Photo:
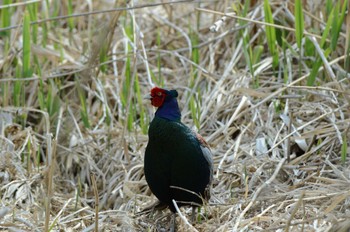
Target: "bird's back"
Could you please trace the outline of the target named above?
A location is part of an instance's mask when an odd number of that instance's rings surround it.
[[[192,203],[202,204],[202,198],[208,198],[207,189],[212,177],[212,164],[210,151],[202,145],[193,131],[180,122],[167,120],[156,116],[150,124],[149,133],[149,142],[146,149],[145,160],[145,174],[148,184],[152,191],[160,201],[169,205],[171,210],[175,210],[171,202],[173,198],[179,206],[184,205],[189,205]]]

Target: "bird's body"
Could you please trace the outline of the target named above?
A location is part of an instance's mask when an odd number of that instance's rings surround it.
[[[149,129],[149,141],[145,153],[144,168],[146,180],[153,194],[163,203],[169,206],[170,210],[175,212],[175,208],[172,202],[175,199],[177,206],[190,205],[196,206],[204,204],[202,199],[210,199],[209,186],[211,182],[213,169],[211,153],[205,142],[201,136],[195,133],[180,121],[181,116],[176,98],[178,93],[174,90],[170,91],[158,88],[154,88],[151,92],[152,105],[159,107],[154,118],[151,123]]]

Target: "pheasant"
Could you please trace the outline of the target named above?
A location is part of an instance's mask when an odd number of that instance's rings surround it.
[[[148,133],[149,139],[145,152],[144,165],[144,172],[146,180],[152,192],[158,199],[162,205],[166,205],[174,213],[173,222],[173,231],[175,227],[175,216],[176,210],[173,199],[178,207],[188,205],[193,207],[194,214],[194,207],[203,205],[203,199],[209,200],[210,196],[210,187],[213,176],[213,167],[212,154],[208,145],[202,137],[193,131],[181,122],[181,115],[177,100],[178,92],[175,90],[170,90],[154,87],[151,91],[149,98],[153,106],[158,107],[156,111],[155,116],[150,124]]]

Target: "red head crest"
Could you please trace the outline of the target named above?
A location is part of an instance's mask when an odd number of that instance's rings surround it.
[[[161,107],[167,95],[167,91],[164,89],[159,88],[157,87],[153,87],[151,91],[151,104],[156,107]]]

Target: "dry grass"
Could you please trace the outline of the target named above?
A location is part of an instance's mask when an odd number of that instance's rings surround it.
[[[170,218],[170,211],[166,210],[140,215],[136,214],[156,200],[148,188],[143,173],[143,159],[147,138],[140,126],[141,116],[136,94],[132,90],[127,100],[135,109],[124,108],[120,97],[126,81],[127,58],[131,58],[131,70],[134,74],[132,83],[138,79],[142,94],[147,94],[159,74],[167,87],[178,89],[184,124],[194,125],[189,101],[191,94],[197,99],[200,109],[200,132],[212,147],[215,170],[211,201],[201,209],[201,220],[189,227],[179,216],[177,222],[179,231],[343,231],[350,229],[350,160],[341,161],[342,145],[350,137],[349,76],[344,68],[344,57],[348,31],[343,26],[336,51],[321,68],[315,86],[306,86],[306,79],[311,71],[292,51],[287,49],[286,56],[280,55],[280,67],[274,70],[264,36],[262,3],[253,1],[247,17],[249,23],[241,27],[236,18],[228,17],[215,34],[208,29],[221,18],[220,13],[232,13],[232,1],[204,1],[200,3],[186,3],[154,5],[133,10],[89,14],[74,18],[76,25],[73,33],[68,30],[65,20],[56,20],[57,25],[48,31],[48,45],[32,44],[32,51],[40,65],[45,88],[54,82],[54,92],[60,100],[60,108],[53,117],[38,107],[39,74],[35,73],[25,81],[25,106],[14,107],[9,99],[0,99],[0,199],[0,229],[10,231],[94,231],[97,225],[100,231],[166,231]],[[0,37],[0,57],[1,84],[7,83],[11,92],[15,78],[15,60],[21,60],[21,27],[11,29],[12,39],[10,52],[4,53],[4,40]],[[260,60],[254,66],[254,76],[250,71],[243,54],[244,48],[239,29],[248,28],[251,46],[263,45],[263,53]],[[307,32],[317,35],[317,26],[324,27],[322,4],[315,6],[312,0],[304,5]],[[125,1],[103,1],[91,4],[86,0],[73,6],[76,14],[125,6]],[[87,128],[83,122],[77,88],[85,93],[91,128]],[[288,26],[293,27],[287,6],[276,3],[272,5],[276,18],[285,15]],[[110,44],[106,72],[100,70],[99,54],[103,44]],[[200,61],[197,65],[192,61],[193,45],[190,28],[198,36]],[[135,19],[134,42],[127,38],[125,31],[131,18]],[[14,24],[20,24],[23,18],[24,7],[15,7]],[[127,130],[127,117],[131,113],[135,114],[132,131]],[[148,101],[143,101],[148,119],[154,112]],[[191,209],[183,208],[182,213],[189,221]],[[61,15],[66,15],[67,6],[62,3]],[[127,41],[134,51],[125,53]],[[25,115],[27,120],[24,126],[19,123]],[[298,73],[298,62],[302,63],[302,72]],[[291,34],[289,44],[296,44]],[[157,42],[158,32],[161,36],[161,43]],[[198,16],[201,24],[197,30]],[[286,72],[288,81],[283,79]],[[259,79],[258,87],[255,78]]]

